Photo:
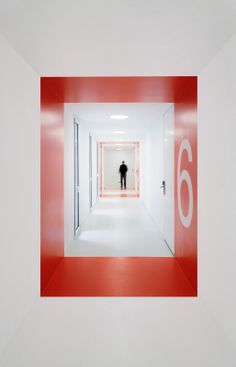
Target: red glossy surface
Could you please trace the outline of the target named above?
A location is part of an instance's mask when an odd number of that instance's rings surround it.
[[[197,82],[194,88],[186,88],[179,102],[175,104],[175,255],[181,265],[183,270],[194,288],[197,289]],[[191,224],[189,228],[185,228],[182,224],[178,213],[177,196],[177,165],[179,148],[182,139],[188,139],[191,145],[192,153],[192,162],[188,161],[186,150],[183,156],[181,170],[186,169],[189,173],[191,178],[193,190],[193,215]],[[187,215],[189,204],[189,196],[187,184],[183,184],[181,192],[181,199],[184,215]]]
[[[197,153],[196,114],[197,92],[197,77],[184,77],[65,77],[41,78],[41,108],[42,112],[41,133],[41,294],[45,296],[195,296],[197,292]],[[187,231],[180,223],[177,209],[175,204],[175,246],[176,258],[63,258],[64,227],[63,212],[63,202],[64,198],[63,185],[64,181],[63,174],[64,159],[63,154],[63,102],[67,103],[92,102],[175,102],[175,131],[177,135],[175,145],[175,152],[177,152],[181,137],[188,137],[193,147],[194,164],[188,168],[193,177],[194,195],[194,212],[192,226]],[[182,195],[184,211],[188,206],[188,192],[183,186]],[[189,163],[183,160],[183,166]],[[176,160],[175,162],[175,178],[176,176]]]
[[[174,258],[132,258],[128,257],[86,258],[64,258],[55,273],[51,281],[43,294],[45,296],[196,296],[196,292],[191,286],[177,262]]]
[[[64,255],[64,178],[63,174],[64,166],[64,115],[64,105],[56,100],[55,95],[47,88],[43,88],[41,96],[41,291],[45,288],[53,273]]]
[[[56,92],[58,100],[65,103],[77,103],[88,102],[92,103],[107,102],[117,103],[134,102],[176,102],[187,86],[195,85],[196,77],[180,76],[159,77],[157,76],[149,76],[147,77],[43,77],[43,83]]]

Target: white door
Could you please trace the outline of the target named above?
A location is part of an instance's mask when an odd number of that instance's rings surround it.
[[[93,173],[92,156],[92,137],[93,136],[89,135],[89,206],[91,210],[93,203]]]
[[[74,233],[76,234],[80,224],[79,217],[79,208],[80,204],[79,197],[79,125],[75,118],[74,120]]]
[[[166,243],[174,255],[174,106],[171,106],[165,114],[164,117],[164,180],[162,184],[163,188],[164,206],[164,239]]]

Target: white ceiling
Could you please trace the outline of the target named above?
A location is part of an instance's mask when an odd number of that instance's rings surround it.
[[[96,134],[111,135],[115,138],[122,139],[129,134],[143,135],[147,133],[150,128],[154,123],[158,123],[163,115],[171,105],[170,103],[76,103],[74,104],[67,104],[67,109],[70,109],[71,114],[75,115],[83,122],[88,122],[91,128],[91,132]],[[110,119],[110,115],[119,114],[128,115],[128,119],[122,120],[116,120]],[[127,134],[114,134],[113,131],[125,131]]]
[[[236,0],[98,0],[0,0],[0,31],[23,56],[40,75],[58,76],[103,75],[193,75],[198,74],[203,67],[215,54],[236,30]]]

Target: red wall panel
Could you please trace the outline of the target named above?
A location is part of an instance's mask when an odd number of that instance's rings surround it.
[[[55,95],[51,92],[49,88],[42,83],[41,86],[41,292],[46,286],[60,261],[64,255],[64,166],[64,104],[56,101]]]
[[[175,105],[175,255],[185,273],[194,289],[197,289],[197,84],[185,89]]]
[[[156,102],[175,102],[186,87],[190,87],[195,85],[196,77],[192,76],[169,76],[165,77],[151,76],[146,77],[46,77],[42,78],[43,84],[51,88],[56,94],[59,101],[66,103],[82,103],[86,102],[91,103],[133,103],[138,102],[143,103]]]

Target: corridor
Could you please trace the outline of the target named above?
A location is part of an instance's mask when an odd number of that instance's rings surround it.
[[[161,234],[156,224],[147,211],[141,199],[137,198],[122,198],[102,198],[98,200],[96,206],[82,226],[80,233],[67,250],[66,255],[70,257],[76,256],[97,257],[97,256],[106,257],[118,256],[125,257],[133,257],[137,256],[144,257],[171,257],[172,255],[165,243]]]
[[[52,1],[2,0],[0,4],[0,96],[1,225],[0,290],[0,367],[236,367],[236,296],[235,291],[236,265],[236,194],[235,145],[236,125],[236,0],[132,1]],[[137,184],[127,180],[127,190],[119,191],[119,167],[124,159]],[[134,165],[124,148],[139,143],[139,151]],[[106,145],[113,145],[114,159],[106,158]],[[170,254],[162,239],[166,240],[175,255]],[[125,157],[116,158],[115,154],[123,152]],[[123,120],[113,118],[122,115],[127,117]]]

